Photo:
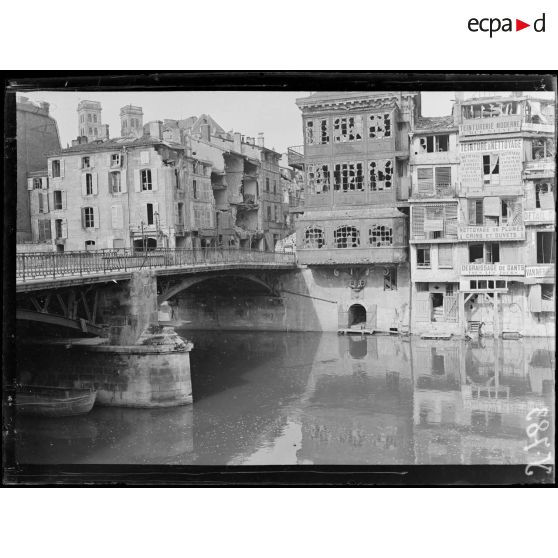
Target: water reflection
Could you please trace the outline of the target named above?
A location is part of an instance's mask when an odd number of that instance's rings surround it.
[[[549,408],[549,423],[554,424],[554,339],[484,340],[479,343],[458,340],[436,341],[394,337],[339,337],[334,334],[294,333],[184,332],[196,344],[191,356],[194,406],[147,410],[97,407],[87,416],[53,420],[17,417],[17,458],[24,463],[251,464],[425,464],[525,463],[535,461],[523,449],[530,441],[526,435],[527,413],[534,408]],[[553,441],[554,433],[549,430],[543,434]]]

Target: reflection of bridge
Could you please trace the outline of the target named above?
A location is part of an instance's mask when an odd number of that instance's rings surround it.
[[[295,254],[234,249],[202,248],[197,250],[173,249],[160,249],[144,252],[121,249],[78,252],[17,254],[16,261],[17,320],[38,322],[80,330],[85,333],[99,335],[113,327],[128,328],[126,343],[133,342],[150,321],[156,321],[158,297],[160,302],[204,279],[224,275],[236,275],[266,287],[270,294],[274,292],[270,272],[296,270]]]

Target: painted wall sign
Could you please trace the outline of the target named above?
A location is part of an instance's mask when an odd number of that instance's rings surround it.
[[[469,264],[462,264],[461,269],[461,274],[469,276],[525,276],[525,264],[505,264],[501,263],[491,264]]]
[[[458,227],[458,240],[525,240],[525,230],[523,226],[496,227],[478,226],[471,226],[467,227]]]
[[[493,134],[520,131],[522,123],[521,117],[503,118],[495,118],[490,118],[470,120],[465,120],[463,124],[459,127],[460,135],[472,135]]]
[[[523,216],[525,222],[534,222],[555,223],[555,214],[554,210],[550,209],[536,209],[534,210],[528,210],[524,211]]]
[[[538,278],[553,277],[555,276],[555,269],[554,265],[550,265],[544,266],[527,266],[525,272],[526,277]]]
[[[462,186],[466,189],[479,191],[488,190],[492,187],[521,185],[523,165],[523,140],[519,138],[513,139],[503,139],[460,143],[461,170],[460,168]],[[490,163],[487,168],[483,163],[483,156],[490,156]]]

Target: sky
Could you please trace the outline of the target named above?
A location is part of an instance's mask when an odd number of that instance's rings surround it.
[[[102,103],[102,124],[109,124],[110,137],[118,137],[120,133],[120,121],[119,112],[121,107],[130,104],[143,107],[143,123],[153,120],[178,119],[209,113],[226,131],[234,130],[250,137],[257,137],[259,132],[264,132],[265,145],[285,154],[287,147],[303,144],[301,114],[295,103],[296,98],[307,96],[310,92],[300,92],[268,91],[264,92],[242,91],[151,92],[27,91],[23,95],[36,102],[49,101],[51,116],[57,120],[62,147],[66,147],[78,134],[77,104],[82,100],[94,100]],[[439,116],[451,114],[453,92],[424,92],[422,96],[422,116]]]

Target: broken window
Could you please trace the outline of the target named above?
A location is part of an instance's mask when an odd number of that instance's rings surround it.
[[[554,121],[554,107],[552,102],[544,103],[538,100],[527,100],[525,108],[525,116],[526,122],[538,124],[552,124]]]
[[[508,102],[486,102],[462,106],[462,114],[464,118],[468,119],[500,117],[501,116],[515,115],[519,114],[520,108],[520,103],[516,101],[512,101]]]
[[[483,248],[483,244],[481,243],[479,244],[469,244],[469,263],[483,263],[484,253]]]
[[[548,301],[552,301],[554,300],[555,292],[555,285],[551,284],[541,284],[541,300]]]
[[[360,244],[360,234],[359,230],[355,227],[351,226],[339,226],[334,232],[334,246],[337,248],[357,248]]]
[[[375,113],[368,116],[368,128],[369,138],[374,139],[382,139],[391,137],[391,113]]]
[[[537,263],[547,264],[551,263],[555,263],[556,255],[556,245],[555,232],[549,232],[537,232]]]
[[[484,184],[499,184],[500,182],[499,173],[499,155],[493,154],[488,155],[483,155],[483,166]]]
[[[369,230],[369,243],[371,247],[390,246],[393,244],[393,231],[391,227],[384,225],[373,225]]]
[[[360,141],[362,138],[362,115],[354,115],[356,116],[340,117],[334,119],[334,142]]]
[[[41,178],[33,178],[33,189],[41,189],[42,187],[42,183]]]
[[[555,150],[554,143],[550,138],[545,138],[541,139],[532,139],[532,160],[536,160],[549,158],[553,158],[555,154]]]
[[[314,226],[306,228],[303,240],[303,244],[304,248],[310,248],[321,249],[325,244],[325,239],[324,230],[319,227]]]
[[[377,161],[369,161],[369,182],[371,191],[382,191],[391,189],[393,180],[393,172],[394,166],[392,160],[381,160]]]
[[[548,183],[537,183],[535,186],[536,208],[547,209],[553,210],[555,205],[552,184]]]
[[[320,194],[329,191],[330,187],[330,176],[329,165],[325,164],[320,165],[308,165],[307,170],[307,175],[308,189],[310,194]]]
[[[384,291],[389,290],[397,290],[397,268],[393,267],[384,268]]]
[[[428,136],[420,138],[419,142],[421,150],[421,152],[431,153],[438,152],[447,152],[449,149],[449,137],[448,133],[443,135],[436,135]]]
[[[499,243],[473,243],[469,245],[469,263],[499,263]]]
[[[362,162],[347,162],[345,163],[336,163],[334,169],[334,186],[335,190],[340,190],[346,192],[348,191],[363,190],[363,166]]]
[[[307,120],[305,130],[305,144],[325,144],[329,143],[329,136],[328,119],[317,119],[315,120]]]
[[[90,158],[88,157],[82,157],[81,162],[81,168],[84,169],[90,168]]]
[[[430,246],[428,245],[426,246],[417,246],[417,267],[430,267]]]

